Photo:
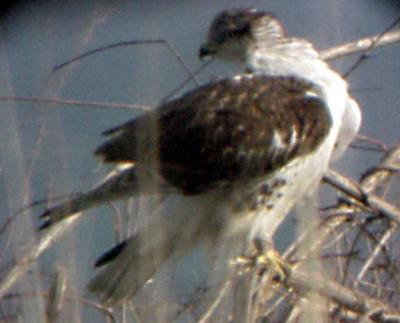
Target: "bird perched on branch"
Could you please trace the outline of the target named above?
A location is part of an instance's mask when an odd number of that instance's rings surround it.
[[[200,57],[211,55],[243,63],[251,73],[243,73],[199,86],[178,98],[165,103],[156,109],[104,133],[111,138],[95,151],[107,163],[129,165],[108,178],[103,183],[91,190],[48,210],[42,215],[44,228],[88,208],[116,199],[147,195],[160,195],[172,201],[147,220],[132,237],[108,251],[98,260],[97,265],[105,268],[89,283],[89,289],[99,294],[107,304],[114,304],[135,294],[172,254],[183,255],[195,245],[203,241],[212,247],[222,239],[234,236],[246,237],[239,242],[244,246],[258,240],[268,244],[281,221],[294,205],[316,189],[333,153],[338,154],[343,151],[357,131],[360,119],[357,105],[348,94],[346,82],[321,59],[311,43],[303,39],[289,37],[279,21],[272,14],[254,9],[239,8],[222,12],[214,18],[209,31],[208,42],[200,48]],[[346,116],[354,116],[358,120],[346,121]]]

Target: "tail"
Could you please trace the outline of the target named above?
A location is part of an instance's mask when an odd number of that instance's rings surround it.
[[[95,294],[101,298],[104,303],[110,306],[123,301],[133,296],[162,266],[175,250],[172,243],[167,243],[166,245],[155,247],[145,253],[141,253],[141,246],[144,242],[141,237],[135,236],[116,246],[109,251],[96,262],[97,266],[105,266],[105,268],[92,279],[87,288],[90,292]],[[174,241],[170,238],[169,242]]]
[[[39,228],[41,231],[54,223],[62,220],[77,213],[98,205],[114,200],[129,196],[133,196],[139,194],[140,192],[147,193],[151,191],[155,192],[160,190],[160,186],[155,180],[154,176],[142,179],[142,175],[139,179],[137,168],[133,166],[129,168],[112,175],[97,187],[90,191],[79,195],[45,211],[40,217],[44,222]]]
[[[95,205],[99,202],[94,190],[90,192],[85,193],[73,198],[68,200],[57,206],[46,210],[45,212],[40,215],[40,218],[44,220],[42,224],[40,225],[39,230],[43,230],[47,228],[55,223],[67,218],[77,213],[85,210]]]
[[[145,216],[152,219],[137,230],[137,234],[126,241],[116,246],[100,257],[96,263],[98,267],[104,266],[103,270],[95,276],[88,286],[89,291],[98,295],[104,303],[110,306],[123,301],[135,295],[141,288],[164,264],[171,256],[177,259],[185,254],[201,241],[213,241],[220,235],[220,218],[217,214],[214,203],[211,198],[204,197],[182,196],[178,194],[164,201],[159,213]]]

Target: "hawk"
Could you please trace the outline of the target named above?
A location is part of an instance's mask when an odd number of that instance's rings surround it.
[[[236,9],[225,11],[215,17],[211,25],[207,42],[200,50],[200,56],[211,55],[244,63],[251,73],[244,73],[214,81],[198,87],[177,98],[164,103],[156,109],[105,132],[109,139],[96,150],[95,154],[108,163],[125,166],[112,174],[99,186],[48,210],[42,216],[44,222],[42,228],[101,203],[122,198],[154,195],[163,196],[165,202],[156,215],[147,215],[137,233],[101,256],[95,265],[103,268],[89,284],[89,289],[99,294],[106,303],[112,305],[133,295],[154,275],[172,254],[183,255],[195,245],[203,241],[213,248],[220,239],[239,236],[248,237],[240,242],[244,245],[257,241],[271,242],[273,233],[294,204],[315,190],[335,150],[344,149],[356,122],[350,122],[352,127],[343,126],[343,121],[349,106],[357,104],[348,95],[346,82],[322,60],[309,42],[303,39],[289,37],[280,23],[272,14],[252,9]],[[346,133],[345,140],[339,139],[345,128],[352,128]]]

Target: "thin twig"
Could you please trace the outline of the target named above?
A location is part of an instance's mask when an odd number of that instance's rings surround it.
[[[208,322],[208,321],[221,302],[224,296],[225,298],[226,294],[226,293],[231,284],[231,280],[229,278],[224,284],[219,292],[218,296],[214,301],[207,311],[204,314],[198,322],[200,323],[204,323]]]
[[[400,18],[397,18],[394,22],[389,25],[386,29],[372,39],[371,44],[362,54],[357,60],[350,68],[350,69],[343,74],[343,78],[346,79],[361,63],[367,59],[370,51],[375,48],[377,43],[382,39],[382,37],[388,33],[400,22]]]
[[[28,250],[26,254],[6,273],[1,277],[0,282],[0,297],[1,299],[18,280],[29,268],[32,263],[37,260],[38,257],[60,236],[65,233],[66,229],[72,225],[78,217],[79,213],[77,215],[70,217],[57,225],[51,227],[48,231],[44,232],[39,240],[36,245],[27,247],[21,250]]]
[[[32,97],[10,96],[0,96],[0,100],[11,101],[17,101],[38,103],[53,104],[61,104],[66,105],[81,106],[98,108],[102,108],[106,107],[122,109],[139,110],[147,111],[152,110],[152,108],[144,105],[136,104],[118,103],[102,102],[88,101],[84,101],[69,99],[52,98],[40,97]]]
[[[70,302],[74,302],[78,301],[82,304],[95,309],[102,313],[106,316],[107,321],[112,323],[116,323],[118,322],[114,316],[112,309],[108,308],[103,305],[96,302],[91,301],[85,298],[83,298],[77,295],[69,295],[65,294],[64,300]],[[50,298],[54,296],[51,293],[45,292],[40,293],[36,292],[25,292],[21,293],[17,293],[7,294],[2,297],[5,299],[9,299],[27,297],[37,297]]]
[[[160,44],[166,46],[173,53],[179,64],[181,64],[184,68],[195,84],[198,85],[199,83],[195,76],[191,71],[182,58],[178,52],[167,40],[161,39],[154,40],[136,40],[124,41],[111,44],[100,47],[89,51],[74,57],[62,63],[57,65],[53,69],[53,73],[71,64],[87,57],[93,55],[97,53],[102,52],[119,47],[129,46],[134,45],[149,45]]]
[[[302,294],[307,291],[312,290],[340,304],[344,307],[354,312],[364,315],[371,315],[379,312],[386,315],[395,315],[399,316],[400,314],[389,308],[384,304],[361,293],[345,287],[334,281],[327,278],[326,276],[320,277],[314,274],[312,279],[310,279],[309,275],[294,268],[287,278],[286,281],[287,286],[294,289]]]
[[[382,238],[380,238],[374,250],[369,257],[358,274],[353,286],[356,288],[358,287],[362,279],[372,265],[374,261],[378,256],[387,243],[390,238],[392,237],[393,233],[397,230],[398,226],[397,225],[393,225],[390,229],[386,231]]]
[[[192,75],[189,75],[182,83],[165,96],[165,97],[162,101],[162,103],[167,101],[168,100],[176,94],[188,84],[192,78]],[[202,71],[214,61],[214,58],[212,58],[202,64],[191,74],[196,75],[197,75]]]

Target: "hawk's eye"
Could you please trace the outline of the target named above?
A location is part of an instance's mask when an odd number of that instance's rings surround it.
[[[216,42],[221,43],[223,43],[228,40],[234,38],[240,38],[245,35],[249,34],[250,28],[249,24],[244,24],[239,27],[232,28],[228,28],[223,31],[217,35],[216,40]]]

